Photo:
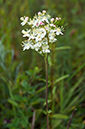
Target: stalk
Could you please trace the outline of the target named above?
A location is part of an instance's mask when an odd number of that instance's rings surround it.
[[[77,110],[76,108],[73,112],[71,117],[68,123],[67,129],[69,129],[71,122],[76,110]]]
[[[54,50],[53,52],[54,46],[53,45],[55,44],[52,44],[52,48],[51,46],[52,50],[51,57],[51,102],[50,109],[52,112],[50,115],[51,115],[50,120],[50,129],[52,129],[52,122],[53,109],[52,110],[53,104],[53,86],[54,88],[53,79],[53,70],[54,58]]]
[[[33,108],[33,116],[31,129],[34,129],[35,121],[35,110]]]
[[[47,119],[47,129],[49,129],[49,124],[48,111],[48,54],[45,59],[45,63],[46,71],[46,107]]]

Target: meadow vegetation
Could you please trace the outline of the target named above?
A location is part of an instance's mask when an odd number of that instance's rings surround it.
[[[49,122],[51,120],[50,129],[66,129],[71,116],[73,111],[76,109],[75,113],[72,119],[69,129],[85,129],[85,15],[84,17],[85,9],[85,0],[59,0],[61,1],[53,0],[21,0],[0,0],[0,129],[31,129],[33,118],[34,115],[35,119],[35,125],[34,129],[46,129],[46,113],[45,92],[46,84],[45,73],[45,66],[43,57],[33,50],[23,52],[22,49],[21,43],[23,39],[21,32],[22,28],[20,24],[20,17],[25,15],[31,17],[36,13],[44,9],[53,17],[57,16],[62,18],[62,23],[65,29],[64,35],[58,37],[54,47],[55,51],[53,53],[53,58],[51,54],[48,59],[48,94]],[[53,89],[51,89],[52,81],[53,79]]]

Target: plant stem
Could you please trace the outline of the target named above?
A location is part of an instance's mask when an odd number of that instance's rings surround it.
[[[31,129],[34,129],[35,121],[35,110],[33,108],[33,114],[32,125]]]
[[[71,117],[68,123],[67,129],[69,129],[71,122],[76,110],[77,110],[76,108],[73,112]]]
[[[53,45],[52,43],[52,47],[51,60],[51,102],[50,109],[52,112],[50,115],[51,115],[50,120],[50,129],[52,129],[52,116],[53,112],[52,107],[53,105],[53,85],[54,87],[53,80],[53,64],[54,56]]]
[[[52,112],[50,114],[51,118],[50,116],[50,129],[52,129],[52,116],[54,111],[53,104],[54,106],[53,97],[54,99],[53,94],[54,80],[54,70],[55,58],[54,47],[55,49],[55,44],[52,44],[51,47],[51,52],[52,50],[51,55],[51,102],[50,109]]]
[[[49,129],[49,125],[48,112],[48,56],[47,54],[45,61],[46,73],[46,107],[47,119],[47,129]]]

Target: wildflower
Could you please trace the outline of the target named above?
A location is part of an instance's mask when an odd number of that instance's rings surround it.
[[[23,35],[24,33],[23,37],[29,37],[30,36],[29,32],[31,31],[29,29],[28,31],[22,30]]]
[[[56,27],[56,24],[55,26],[52,22],[50,25],[52,27]]]
[[[49,23],[49,22],[46,16],[45,15],[42,19],[42,22],[46,21],[44,22],[48,23]]]
[[[48,68],[47,66],[48,62],[48,56],[46,54],[50,53],[51,49],[51,43],[53,43],[57,41],[57,35],[63,35],[62,31],[63,29],[63,27],[58,26],[57,21],[61,19],[61,18],[56,17],[56,19],[52,18],[51,17],[51,16],[46,13],[46,10],[43,10],[42,13],[40,12],[31,19],[30,17],[30,19],[27,17],[22,17],[20,18],[22,22],[21,24],[22,26],[26,24],[27,23],[29,25],[30,29],[25,31],[26,30],[22,30],[23,37],[25,37],[28,39],[24,41],[22,47],[23,45],[23,52],[24,50],[33,49],[39,53],[44,56],[45,60],[46,70],[46,95],[47,97],[48,83],[48,76],[47,72]],[[48,112],[47,115],[47,128],[49,128],[48,116]],[[47,103],[48,101],[46,96],[46,98],[46,110],[48,111]]]
[[[29,40],[34,39],[35,39],[35,37],[32,33],[29,38]]]
[[[26,42],[28,43],[23,43],[23,51],[27,49],[27,51],[30,47],[30,42]]]
[[[43,45],[42,48],[42,52],[45,53],[50,53],[50,50],[48,48],[50,47],[47,45]]]
[[[34,45],[35,51],[38,51],[40,46],[39,47],[38,43]]]
[[[57,28],[56,33],[56,35],[61,35],[59,34],[63,35],[63,33],[62,33],[60,28]]]
[[[21,25],[24,26],[27,22],[29,18],[27,17],[22,17],[19,19],[23,21],[22,22]]]
[[[55,18],[51,18],[51,16],[46,13],[46,10],[41,11],[43,12],[37,12],[39,13],[32,18],[33,19],[26,17],[21,17],[20,20],[22,21],[21,24],[22,26],[26,24],[29,24],[27,25],[31,28],[30,29],[22,30],[23,37],[25,37],[28,39],[24,41],[22,47],[23,45],[23,52],[24,50],[33,49],[43,55],[43,54],[48,53],[50,53],[51,47],[51,45],[49,44],[54,43],[57,41],[57,35],[61,35],[59,34],[63,35],[62,31],[63,29],[63,27],[61,27],[56,24],[58,22],[54,22],[59,20],[62,19],[57,17],[54,19]]]

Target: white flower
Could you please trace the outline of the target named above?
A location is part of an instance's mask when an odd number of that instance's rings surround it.
[[[33,24],[32,28],[36,26],[37,26],[38,20],[34,20],[32,24]]]
[[[53,34],[51,35],[55,34],[56,30],[56,28],[52,29],[51,29],[49,34]]]
[[[50,25],[52,27],[56,27],[56,24],[55,26],[52,22]]]
[[[51,42],[52,43],[57,41],[57,39],[55,37],[55,33],[51,32],[53,33],[49,33],[49,42]]]
[[[48,43],[47,37],[46,39],[45,37],[42,41],[42,45],[43,44],[47,45]]]
[[[37,30],[35,40],[36,38],[36,42],[40,41],[45,37],[46,33],[45,29],[43,28],[38,28],[40,29],[35,29]]]
[[[25,19],[22,17],[19,19],[22,21]]]
[[[40,33],[36,38],[36,42],[37,42],[42,40]]]
[[[42,19],[42,22],[46,21],[44,22],[48,23],[49,23],[49,22],[46,16],[45,15]]]
[[[55,34],[56,30],[51,30],[48,36],[49,36],[49,42],[51,42],[52,43],[57,41],[58,40],[54,37],[57,36]]]
[[[23,51],[27,49],[27,50],[31,47],[29,41],[28,43],[24,43],[23,47]]]
[[[32,33],[29,38],[29,40],[34,39],[35,39],[35,37]]]
[[[46,34],[46,32],[44,28],[41,28],[40,31],[41,38],[44,38]]]
[[[22,24],[20,25],[24,26],[27,22],[29,18],[27,17],[21,17],[20,20],[24,21],[20,23]]]
[[[52,36],[50,37],[49,38],[49,42],[52,43],[56,42],[58,40]]]
[[[31,19],[30,17],[28,21],[28,17],[22,17],[20,18],[22,22],[21,24],[22,26],[26,24],[27,23],[29,25],[30,29],[28,30],[29,29],[25,30],[22,30],[23,36],[24,37],[25,37],[28,39],[24,41],[23,46],[23,50],[33,49],[38,52],[42,54],[49,53],[50,53],[51,45],[49,44],[56,42],[57,40],[56,35],[61,35],[59,34],[63,35],[62,30],[63,32],[63,27],[59,28],[61,27],[58,27],[57,22],[54,20],[60,20],[61,18],[56,17],[56,19],[52,18],[51,17],[50,15],[46,14],[46,12],[44,9],[42,12],[38,12],[37,16],[35,13],[35,16]],[[56,24],[56,25],[54,24],[55,22]]]
[[[49,37],[51,36],[55,37],[55,32],[54,34],[55,30],[50,30]]]
[[[47,45],[43,45],[42,48],[42,52],[45,53],[50,53],[50,50],[48,48],[50,47]]]
[[[59,34],[63,35],[63,33],[62,33],[60,28],[57,28],[56,33],[56,35],[61,35]]]
[[[30,30],[24,31],[26,30],[22,30],[23,35],[24,33],[23,37],[29,37],[30,36],[29,31],[30,33]]]
[[[42,41],[38,42],[35,44],[39,47],[43,46],[42,45]]]
[[[40,47],[38,43],[34,45],[34,49],[37,51],[38,51]]]
[[[24,41],[22,47],[23,45],[23,51],[27,49],[27,50],[31,48],[32,49],[34,49],[34,43],[30,40],[26,40]]]
[[[33,25],[33,20],[29,19],[31,20],[28,22],[28,25]]]

